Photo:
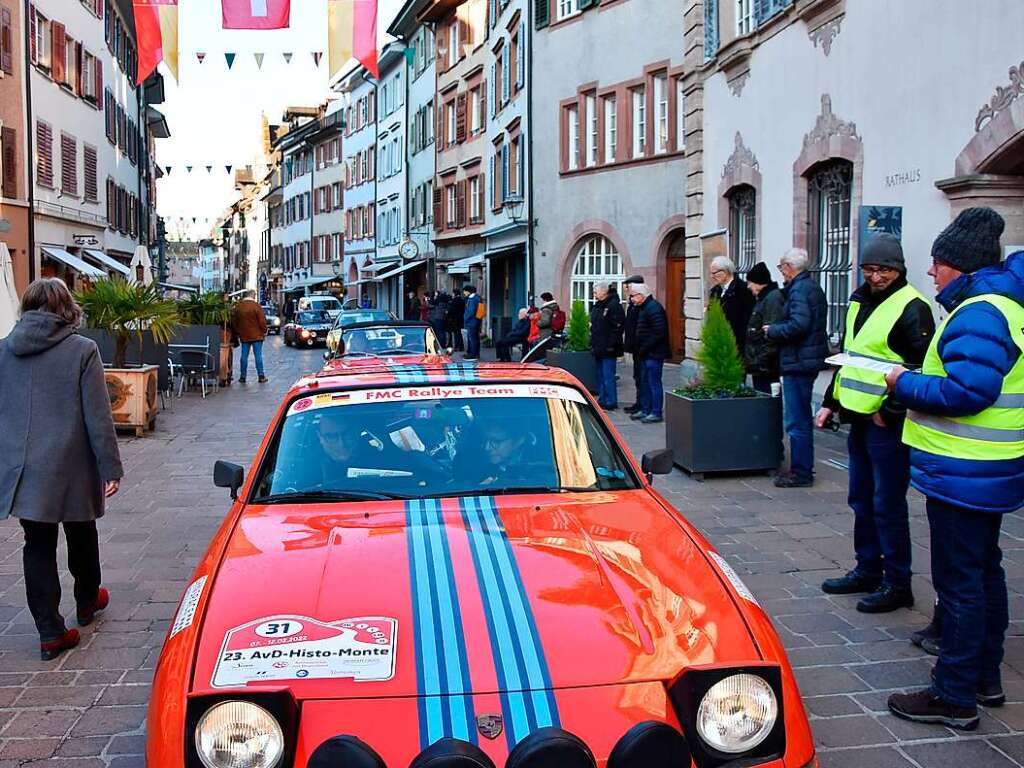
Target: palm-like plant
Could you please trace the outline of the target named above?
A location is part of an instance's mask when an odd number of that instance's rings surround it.
[[[76,293],[76,299],[83,311],[90,327],[107,331],[115,337],[114,367],[119,368],[125,367],[128,346],[133,336],[137,337],[141,361],[144,331],[150,331],[156,343],[165,344],[171,340],[174,330],[179,324],[178,309],[174,302],[163,299],[156,284],[148,286],[128,281],[119,276],[100,280],[87,289]]]
[[[221,325],[225,327],[231,316],[232,308],[230,303],[220,294],[212,293],[194,294],[181,301],[177,305],[183,321],[193,325]]]

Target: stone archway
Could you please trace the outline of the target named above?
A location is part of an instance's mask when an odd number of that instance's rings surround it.
[[[955,162],[955,176],[935,183],[950,199],[951,219],[967,207],[988,206],[999,212],[1007,222],[1002,241],[1006,245],[1024,244],[1024,62],[1009,69],[1009,86],[998,86],[995,93],[979,111],[975,123],[975,134],[960,153]]]

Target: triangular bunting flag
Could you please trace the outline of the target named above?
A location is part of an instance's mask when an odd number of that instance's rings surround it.
[[[258,69],[261,69],[263,62],[265,54],[263,53],[254,53],[255,61]]]
[[[232,67],[237,54],[234,53],[226,52],[224,55],[229,71]]]
[[[286,62],[286,63],[290,64],[293,54],[290,52],[286,52],[282,54],[284,58]]]
[[[166,166],[165,168],[166,174],[169,176],[171,174],[172,170],[172,166]]]
[[[212,165],[207,165],[206,168],[207,172],[210,173],[212,172]]]
[[[192,221],[194,225],[197,221],[197,219],[196,217],[192,217]]]
[[[205,52],[197,52],[196,54],[199,64],[201,64],[205,61],[206,54]]]
[[[187,165],[186,168],[187,173],[191,174],[193,169],[193,166],[189,165]]]
[[[231,165],[226,165],[225,167],[228,174],[231,174],[233,166]]]
[[[319,68],[321,60],[323,53],[319,51],[313,51],[312,56],[314,61],[315,67]]]

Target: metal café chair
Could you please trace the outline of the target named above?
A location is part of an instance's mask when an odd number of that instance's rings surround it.
[[[168,356],[171,384],[177,379],[179,399],[183,394],[184,388],[190,382],[198,380],[201,387],[203,399],[207,396],[207,379],[212,379],[214,392],[219,388],[217,380],[215,362],[213,357],[209,350],[209,339],[206,345],[168,345]]]

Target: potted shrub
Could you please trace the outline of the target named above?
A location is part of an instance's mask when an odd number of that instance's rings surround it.
[[[86,316],[89,327],[107,333],[114,341],[112,366],[104,369],[115,425],[134,428],[139,436],[147,429],[154,429],[156,419],[159,365],[141,363],[129,365],[127,359],[129,346],[133,339],[138,343],[138,360],[144,360],[144,346],[149,336],[153,344],[167,345],[179,321],[177,308],[173,302],[164,300],[156,286],[128,282],[119,276],[98,281],[88,288],[77,293],[76,298]]]
[[[218,378],[221,384],[226,384],[231,381],[233,352],[231,327],[232,305],[222,294],[213,292],[202,294],[195,294],[177,303],[182,319],[192,327],[184,329],[175,339],[176,343],[203,345],[210,340],[210,353],[214,359]]]
[[[597,392],[596,360],[590,350],[590,320],[585,303],[581,300],[575,300],[572,305],[568,321],[566,342],[562,348],[550,350],[546,353],[546,365],[563,369],[574,375],[592,394]]]
[[[696,358],[701,367],[701,376],[683,387],[666,393],[665,413],[666,447],[672,450],[677,465],[699,476],[706,472],[775,470],[782,458],[782,403],[780,398],[759,393],[745,385],[746,373],[730,326],[718,301],[713,299],[709,307],[701,337],[702,347]]]

